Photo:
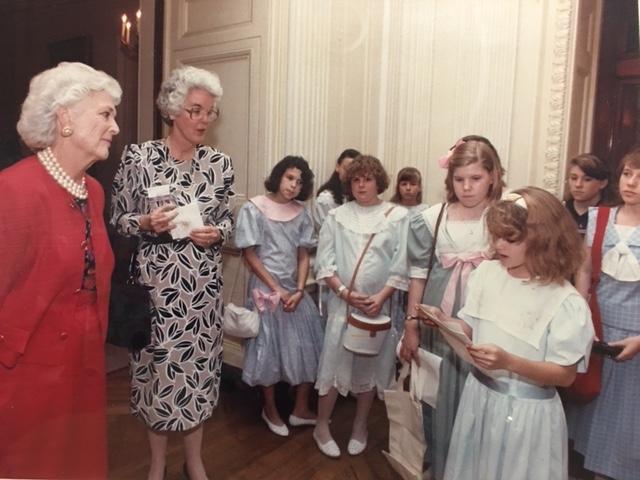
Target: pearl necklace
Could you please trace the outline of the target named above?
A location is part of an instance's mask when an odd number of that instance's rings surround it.
[[[62,168],[50,148],[50,146],[36,153],[40,162],[55,181],[77,199],[85,200],[88,196],[88,192],[86,186],[85,178],[83,175],[81,183],[74,181]]]

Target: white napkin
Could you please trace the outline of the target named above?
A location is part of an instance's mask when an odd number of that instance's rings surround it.
[[[192,202],[183,206],[177,207],[177,215],[173,221],[175,223],[176,227],[170,231],[171,235],[173,239],[180,239],[189,236],[190,232],[195,228],[199,228],[204,226],[197,202]]]

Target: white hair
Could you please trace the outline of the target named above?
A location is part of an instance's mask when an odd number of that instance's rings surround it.
[[[54,143],[57,130],[57,120],[56,113],[58,108],[72,106],[85,98],[89,93],[104,91],[110,95],[115,105],[120,103],[122,92],[120,85],[115,79],[104,72],[96,70],[89,66],[82,63],[62,62],[55,67],[42,72],[32,78],[27,96],[22,106],[20,118],[17,124],[17,131],[24,142],[30,149],[37,150],[43,149]]]
[[[222,98],[223,90],[218,75],[209,71],[191,66],[185,66],[173,70],[168,78],[162,83],[158,97],[156,102],[163,119],[167,124],[172,125],[172,121],[169,115],[179,115],[184,104],[186,97],[191,89],[197,88],[205,90],[214,97],[218,98]]]

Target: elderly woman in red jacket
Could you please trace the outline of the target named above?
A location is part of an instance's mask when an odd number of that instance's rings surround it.
[[[113,260],[103,220],[104,195],[99,183],[85,173],[93,163],[107,159],[112,139],[119,131],[115,118],[122,91],[117,81],[105,73],[80,63],[63,63],[32,78],[17,129],[24,143],[37,153],[0,172],[0,247],[0,471],[0,478],[104,479],[107,471],[104,342],[106,332],[109,289]]]

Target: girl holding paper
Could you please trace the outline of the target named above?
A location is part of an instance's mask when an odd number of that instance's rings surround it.
[[[458,313],[459,321],[474,343],[467,349],[475,366],[466,381],[456,417],[446,464],[444,479],[467,480],[482,478],[499,480],[514,479],[547,480],[568,478],[567,430],[563,408],[555,386],[568,386],[573,382],[576,372],[585,369],[594,334],[589,308],[585,300],[566,279],[575,274],[582,261],[583,252],[575,247],[579,240],[578,232],[569,214],[553,195],[534,186],[514,191],[488,210],[487,225],[498,260],[484,262],[470,275],[467,297],[463,308]]]
[[[469,273],[483,261],[490,257],[490,247],[485,225],[485,212],[490,204],[501,198],[504,172],[498,155],[492,144],[484,137],[473,135],[461,138],[440,161],[440,165],[448,170],[445,181],[447,201],[433,206],[411,217],[407,250],[411,276],[401,355],[406,360],[417,356],[419,343],[429,351],[442,357],[436,414],[429,405],[424,404],[425,437],[429,446],[425,461],[431,465],[434,479],[442,480],[450,437],[461,392],[470,366],[457,356],[437,330],[427,329],[421,340],[415,314],[417,305],[421,303],[440,306],[448,315],[455,315],[461,306]],[[433,248],[435,248],[428,287],[426,280]]]
[[[200,452],[202,441],[202,423],[210,417],[217,403],[222,361],[222,261],[221,244],[231,236],[234,222],[230,206],[234,182],[232,160],[223,153],[203,144],[208,128],[219,115],[217,104],[223,93],[217,74],[188,65],[173,71],[168,79],[163,82],[157,101],[163,119],[170,127],[168,138],[127,146],[113,184],[111,223],[121,234],[140,238],[137,259],[140,269],[140,282],[151,287],[151,298],[157,313],[152,329],[151,344],[131,356],[131,411],[147,425],[151,454],[148,480],[163,479],[168,431],[184,432],[185,470],[192,480],[206,479]],[[189,210],[201,216],[182,225],[204,225],[192,227],[184,238],[175,232],[178,210],[189,219]],[[158,205],[157,199],[165,195],[169,191],[170,204]]]

